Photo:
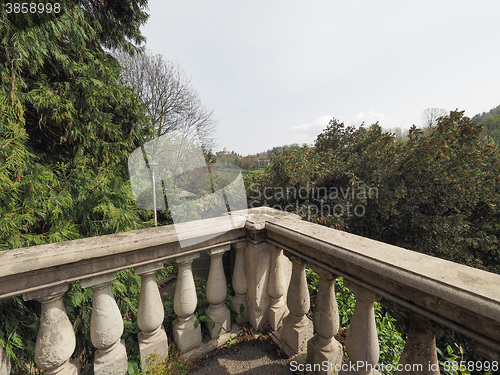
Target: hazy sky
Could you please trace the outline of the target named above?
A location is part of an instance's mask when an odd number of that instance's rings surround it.
[[[349,124],[372,123],[378,120],[383,128],[420,126],[422,111],[430,107],[465,110],[466,115],[471,116],[500,105],[500,0],[448,1],[359,0],[347,1],[323,0],[149,0],[150,19],[143,30],[150,51],[178,63],[190,78],[204,104],[213,111],[217,123],[217,151],[225,147],[244,155],[291,143],[312,143],[332,116]]]

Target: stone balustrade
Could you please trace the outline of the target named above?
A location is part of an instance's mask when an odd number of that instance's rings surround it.
[[[213,340],[232,329],[230,313],[225,304],[227,284],[222,261],[223,254],[233,251],[234,265],[231,284],[235,293],[229,304],[236,314],[236,324],[247,322],[257,331],[269,322],[277,341],[289,355],[297,355],[309,364],[330,363],[329,369],[319,368],[320,373],[334,374],[341,363],[357,363],[355,370],[342,373],[377,374],[375,367],[379,360],[379,348],[373,303],[383,297],[397,304],[410,321],[409,335],[400,364],[422,364],[424,374],[438,374],[434,333],[440,327],[451,328],[475,340],[477,348],[488,358],[499,360],[500,347],[500,276],[300,220],[297,216],[266,208],[233,213],[233,229],[221,232],[221,220],[217,218],[173,226],[168,226],[0,252],[0,299],[22,295],[25,300],[37,300],[41,305],[40,325],[35,351],[35,364],[47,374],[77,374],[78,368],[74,331],[63,306],[62,298],[70,283],[76,281],[93,292],[91,327],[91,340],[96,349],[93,368],[96,374],[127,374],[127,354],[122,340],[123,322],[110,287],[118,271],[131,268],[142,280],[138,310],[139,344],[142,363],[146,362],[151,353],[168,356],[168,339],[163,326],[164,310],[154,274],[168,258],[179,265],[174,299],[174,310],[178,318],[173,327],[173,339],[185,356],[198,352],[204,345],[200,329],[195,316],[197,301],[192,265],[203,251],[210,255],[210,268],[206,287],[209,306],[206,313],[212,320],[207,327]],[[334,285],[340,275],[355,296],[356,304],[345,344],[348,358],[344,358],[342,346],[334,337],[340,327]],[[307,263],[319,274],[319,287],[312,318],[305,269]],[[8,373],[8,364],[0,348],[0,374]],[[181,235],[193,245],[181,248],[178,239]]]

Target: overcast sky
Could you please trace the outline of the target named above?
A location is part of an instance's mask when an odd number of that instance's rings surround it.
[[[149,50],[179,64],[189,77],[204,104],[213,111],[217,123],[217,151],[226,148],[244,155],[291,143],[312,143],[332,116],[346,123],[358,125],[364,121],[367,125],[377,121],[385,128],[420,126],[422,111],[428,108],[459,109],[472,116],[500,105],[500,0],[448,1],[357,0],[351,1],[316,0],[149,0],[150,19],[143,29]]]

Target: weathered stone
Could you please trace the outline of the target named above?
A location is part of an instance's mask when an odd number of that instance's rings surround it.
[[[191,315],[186,318],[179,317],[179,319],[173,326],[174,335],[174,339],[180,349],[182,353],[188,352],[196,348],[202,344],[201,326],[199,325],[195,328],[196,317],[193,315]]]
[[[298,318],[290,313],[284,318],[281,334],[281,338],[282,340],[294,354],[305,352],[307,348],[307,342],[313,337],[313,323],[305,316]]]
[[[317,271],[320,277],[318,294],[316,301],[316,306],[313,317],[314,326],[316,333],[309,341],[307,347],[307,363],[314,364],[319,364],[328,363],[327,369],[322,368],[318,373],[328,375],[337,374],[336,367],[342,363],[343,351],[342,346],[334,337],[339,328],[339,318],[334,286],[335,280],[335,275],[320,268]]]
[[[439,328],[436,324],[412,312],[407,311],[403,313],[409,318],[409,331],[407,340],[399,362],[403,371],[397,371],[397,375],[412,375],[416,374],[429,375],[439,375],[439,367],[436,348],[435,333]]]
[[[254,247],[276,245],[293,253],[298,254],[311,263],[345,275],[346,279],[376,291],[406,309],[417,311],[425,318],[451,327],[475,340],[481,352],[493,359],[497,359],[500,352],[500,321],[499,317],[500,289],[500,276],[490,273],[351,234],[299,220],[287,214],[268,208],[261,208],[245,213],[232,212],[231,217],[237,225],[231,230],[213,238],[213,232],[220,233],[220,220],[216,218],[187,223],[176,228],[192,238],[198,245],[188,248],[180,248],[177,233],[172,226],[167,226],[4,251],[0,252],[0,299],[38,291],[65,282],[88,279],[100,275],[148,263],[167,259],[225,244],[250,240]],[[249,282],[247,295],[248,301],[255,301],[244,310],[253,315],[252,325],[259,326],[268,319],[263,314],[270,314],[269,280],[269,263],[255,248],[250,252],[255,261],[250,265],[246,264],[246,270],[252,270],[253,274],[247,274]],[[260,269],[261,260],[267,271]]]
[[[286,278],[286,272],[285,267],[288,260],[283,254],[283,250],[278,248],[275,246],[270,246],[271,256],[268,290],[270,298],[270,304],[268,314],[268,318],[271,328],[276,331],[282,326],[282,322],[284,317],[288,312],[286,301],[284,296],[288,285]]]
[[[155,263],[135,268],[135,273],[141,276],[142,279],[138,312],[138,325],[141,331],[138,336],[142,367],[146,368],[149,356],[156,353],[155,360],[159,361],[168,356],[168,340],[163,326],[164,314],[163,304],[161,298],[155,276],[157,270],[163,268],[163,262],[157,262]]]
[[[4,348],[0,345],[0,375],[10,375],[11,366],[10,361],[9,361],[5,352]]]
[[[127,374],[128,368],[128,363],[125,345],[123,340],[117,340],[115,343],[105,349],[103,349],[96,351],[94,361],[94,374],[99,375],[108,375]]]
[[[245,226],[247,215],[233,213],[230,217],[234,226],[230,231],[221,233],[218,237],[207,240],[214,233],[220,233],[221,223],[226,222],[227,217],[218,217],[175,225],[170,225],[87,238],[10,250],[0,252],[0,299],[8,298],[55,285],[63,280],[69,283],[79,280],[87,279],[118,270],[133,268],[143,264],[181,256],[194,249],[217,243],[227,243],[243,239],[245,235]],[[197,244],[190,248],[180,248],[178,241],[179,231],[184,238],[188,237]]]
[[[293,266],[291,278],[287,296],[287,302],[289,313],[284,319],[281,334],[281,339],[289,348],[293,353],[297,354],[306,350],[307,342],[313,335],[313,322],[307,318],[306,314],[309,310],[310,306],[310,301],[305,270],[305,262],[301,259],[296,257],[292,257]]]
[[[290,219],[286,217],[276,218],[269,214],[265,227],[267,239],[313,260],[313,264],[330,267],[333,271],[338,270],[354,282],[370,286],[395,303],[409,310],[417,309],[421,315],[445,325],[452,323],[455,330],[475,340],[483,353],[492,359],[500,353],[500,287],[500,275],[473,268],[349,233],[319,226],[314,223]]]
[[[78,369],[75,364],[70,362],[70,358],[74,351],[76,346],[76,340],[72,325],[67,316],[62,297],[68,288],[67,284],[62,285],[23,295],[25,300],[29,300],[34,299],[40,302],[42,306],[41,311],[40,324],[35,347],[35,361],[38,367],[44,370],[44,374],[65,374],[72,375],[78,373]]]
[[[197,305],[197,301],[196,290],[192,270],[192,263],[194,259],[198,258],[199,254],[191,254],[176,258],[178,269],[177,283],[174,298],[174,310],[180,320],[173,325],[174,339],[182,353],[192,350],[202,344],[201,325],[195,325],[196,319],[193,313],[196,309]]]
[[[208,250],[208,253],[211,258],[209,274],[206,291],[207,295],[207,299],[210,304],[207,310],[207,315],[213,321],[206,323],[212,339],[216,338],[223,332],[229,332],[231,329],[231,317],[229,309],[224,304],[227,292],[227,283],[223,267],[222,258],[223,254],[230,248],[229,244],[221,247]]]
[[[381,297],[358,285],[345,281],[345,285],[355,294],[356,300],[355,308],[347,334],[346,343],[345,343],[350,362],[356,363],[356,374],[363,375],[377,375],[380,373],[374,368],[378,364],[379,356],[379,345],[374,310],[374,302]]]
[[[252,242],[248,242],[245,252],[245,263],[248,286],[247,295],[247,301],[248,311],[247,318],[254,329],[260,330],[267,321],[267,316],[270,300],[268,292],[268,282],[270,262],[270,254],[267,243],[263,242],[256,243]]]
[[[247,321],[248,310],[246,300],[246,295],[248,289],[245,262],[245,250],[247,245],[246,242],[239,242],[233,245],[236,251],[232,280],[232,285],[235,295],[231,297],[231,309],[237,313],[236,322],[239,326],[243,324]]]
[[[168,339],[162,324],[155,330],[151,332],[147,333],[143,332],[139,332],[138,336],[139,342],[139,347],[141,359],[141,365],[144,370],[149,365],[153,365],[152,361],[156,362],[160,362],[164,360],[168,355]]]
[[[116,274],[110,274],[85,280],[81,282],[81,287],[91,287],[93,294],[91,325],[91,340],[96,349],[94,361],[94,374],[99,375],[126,374],[128,370],[127,354],[124,342],[121,338],[124,326],[120,312],[112,293],[111,286],[111,281],[116,278]]]

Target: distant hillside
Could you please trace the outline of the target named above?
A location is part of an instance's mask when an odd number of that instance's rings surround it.
[[[500,106],[495,107],[488,112],[484,112],[480,114],[475,115],[472,119],[475,123],[483,123],[484,127],[483,131],[481,134],[482,137],[494,142],[498,148],[500,145]]]

